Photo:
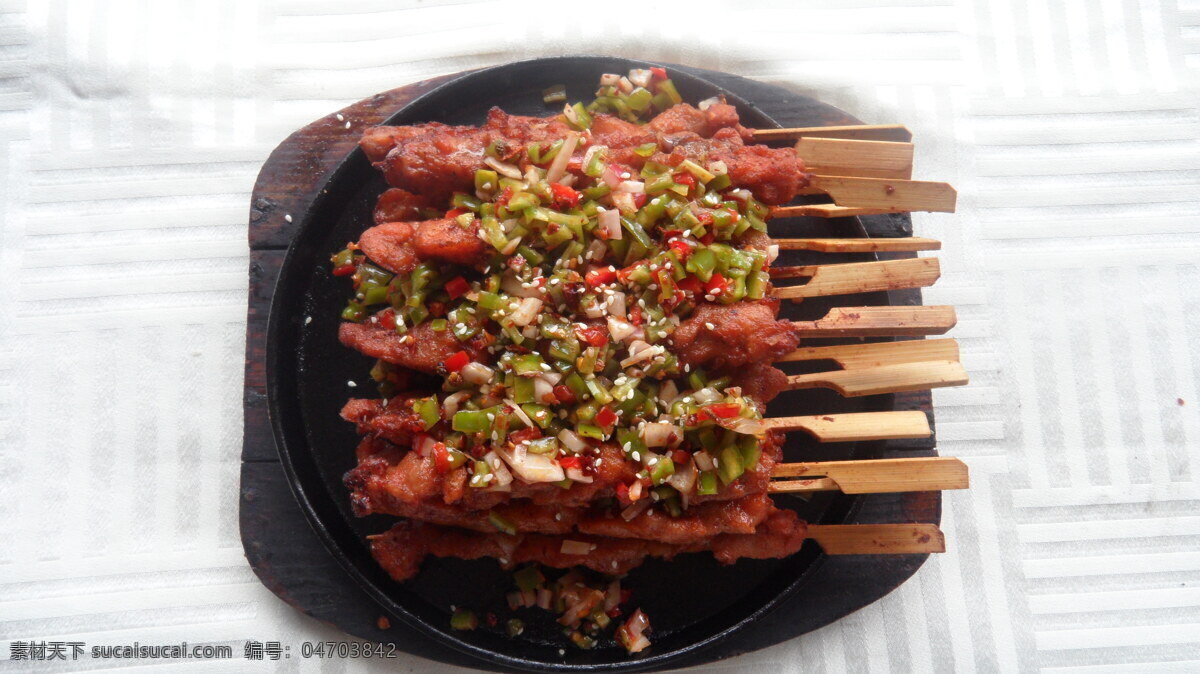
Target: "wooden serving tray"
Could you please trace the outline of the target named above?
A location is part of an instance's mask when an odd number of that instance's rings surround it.
[[[327,173],[353,151],[363,128],[380,122],[411,101],[462,73],[415,83],[373,96],[325,117],[295,132],[272,153],[260,172],[252,196],[249,218],[250,270],[244,397],[244,430],[240,498],[240,531],[247,559],[262,582],[289,605],[355,637],[394,644],[397,650],[445,663],[481,668],[485,663],[427,638],[386,613],[350,578],[317,538],[292,494],[278,456],[267,411],[265,356],[268,312],[280,267],[303,214],[309,209]],[[776,644],[825,625],[884,596],[913,574],[926,559],[926,555],[824,557],[808,582],[785,603],[749,629],[670,665],[674,667],[702,664]],[[855,124],[859,121],[806,97],[779,88],[716,72],[670,65],[707,80],[752,102],[785,126],[812,125],[815,117],[827,125]],[[847,523],[940,522],[941,493],[901,493],[864,496]],[[862,225],[871,237],[911,237],[911,222],[907,214],[861,217]],[[935,438],[889,442],[883,456],[934,456]],[[921,410],[933,417],[928,391],[896,395],[894,409]],[[919,290],[889,292],[890,304],[921,304]],[[915,257],[912,253],[880,254],[883,259]]]

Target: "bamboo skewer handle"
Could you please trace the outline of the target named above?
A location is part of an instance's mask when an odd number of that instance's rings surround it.
[[[918,336],[942,334],[953,328],[957,320],[953,306],[865,306],[861,307],[845,307],[831,309],[825,317],[814,321],[794,321],[792,326],[805,337],[858,337],[881,336]]]
[[[803,430],[821,442],[844,442],[897,439],[925,438],[932,434],[926,415],[918,411],[893,411],[784,417],[763,420],[768,428],[786,431]]]
[[[862,140],[803,137],[796,143],[795,148],[798,155],[803,159],[806,171],[820,175],[869,177],[908,180],[912,177],[914,147],[912,143]]]
[[[934,239],[915,237],[900,237],[896,238],[796,238],[774,239],[773,243],[779,246],[780,250],[802,250],[832,253],[886,252],[909,252],[941,249],[941,242]]]
[[[820,544],[825,553],[832,555],[855,554],[916,554],[945,552],[945,536],[936,525],[923,523],[907,524],[809,525],[808,536]]]
[[[891,125],[851,125],[773,129],[758,129],[753,131],[753,139],[756,143],[778,140],[794,140],[807,137],[836,138],[904,142],[912,141],[912,133],[902,125],[893,124]]]
[[[802,480],[774,481],[769,490],[776,493],[839,490],[847,494],[886,493],[966,489],[970,485],[967,465],[955,457],[919,457],[894,459],[797,463],[778,464],[773,471],[772,478],[807,478]]]
[[[782,206],[772,207],[770,212],[771,218],[800,217],[812,217],[831,218],[888,214],[896,211],[888,208],[872,208],[840,206],[836,204],[812,204],[810,205]]]
[[[862,368],[913,362],[932,361],[959,361],[959,350],[957,341],[953,339],[924,339],[887,342],[816,347],[802,347],[778,360],[785,362],[820,360],[832,360],[845,369]]]
[[[809,281],[803,285],[776,288],[773,293],[776,298],[787,299],[869,292],[930,286],[940,277],[940,265],[937,258],[913,258],[875,262],[776,268],[771,271],[772,278],[792,278],[809,277]]]
[[[917,181],[867,177],[810,175],[809,185],[797,194],[828,194],[837,206],[880,209],[886,212],[909,212],[914,211],[955,212],[957,192],[949,183],[939,182]]]
[[[788,376],[788,389],[831,388],[846,397],[853,397],[910,391],[968,384],[968,375],[960,363],[951,361],[935,361],[931,362],[915,362]]]

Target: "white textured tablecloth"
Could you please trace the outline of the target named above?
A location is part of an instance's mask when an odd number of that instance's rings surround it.
[[[944,523],[950,549],[886,599],[814,634],[710,668],[714,671],[1197,671],[1200,667],[1200,124],[1200,3],[1195,0],[879,0],[707,3],[387,2],[383,0],[122,2],[0,0],[0,559],[0,640],[230,643],[240,659],[244,640],[338,639],[340,635],[294,612],[259,584],[243,559],[236,521],[246,292],[248,195],[262,159],[289,131],[361,97],[430,76],[532,56],[604,52],[718,69],[801,90],[875,123],[905,122],[917,135],[917,177],[952,181],[961,191],[957,215],[914,215],[918,234],[943,239],[943,276],[926,302],[955,304],[970,387],[936,392],[940,449],[971,464],[972,490],[947,494]],[[325,661],[331,670],[365,670],[366,662]],[[389,664],[424,672],[433,664],[413,658]],[[0,670],[57,667],[0,660]],[[311,671],[322,663],[291,659],[283,667]],[[116,661],[82,661],[75,668],[113,667]]]

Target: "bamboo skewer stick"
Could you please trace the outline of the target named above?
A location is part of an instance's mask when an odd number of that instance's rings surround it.
[[[778,140],[794,140],[808,137],[887,141],[907,142],[912,140],[912,133],[902,125],[893,124],[889,125],[850,125],[772,129],[758,129],[753,131],[753,140],[758,143]]]
[[[929,389],[967,384],[969,380],[966,372],[960,363],[951,361],[934,361],[930,362],[915,362],[788,376],[788,389],[831,388],[846,397],[853,397]]]
[[[773,296],[783,299],[792,299],[821,296],[857,293],[930,286],[940,277],[940,266],[937,258],[913,258],[875,262],[771,268],[770,272],[772,279],[810,278],[804,285],[776,287]]]
[[[778,464],[772,472],[773,478],[803,478],[799,479],[782,479],[771,482],[769,490],[773,493],[789,493],[838,490],[848,494],[885,493],[966,489],[970,485],[967,465],[955,457],[919,457],[893,459],[794,463]]]
[[[808,536],[819,544],[826,554],[834,555],[857,554],[919,554],[945,552],[945,536],[936,525],[921,523],[906,524],[861,524],[839,525],[809,525]]]
[[[804,161],[806,171],[819,175],[836,176],[852,176],[910,180],[912,176],[914,147],[911,142],[901,142],[803,137],[796,143],[795,150]]]
[[[882,208],[848,207],[830,203],[831,204],[818,204],[772,207],[770,212],[771,218],[798,217],[811,217],[832,218],[888,214],[896,212],[892,209]]]
[[[937,212],[955,212],[957,192],[950,184],[942,182],[901,180],[885,178],[837,175],[810,175],[809,186],[801,190],[798,194],[828,194],[836,205],[851,207],[881,209],[887,212],[930,211]]]
[[[959,349],[955,339],[915,339],[900,341],[816,347],[802,347],[778,360],[785,362],[820,360],[832,360],[845,369],[882,366],[913,362],[932,361],[959,361]]]
[[[770,429],[785,431],[804,431],[820,442],[849,442],[894,439],[928,438],[932,433],[926,415],[919,411],[892,411],[783,417],[764,419],[764,424]]]
[[[824,318],[813,321],[793,321],[793,327],[805,337],[861,337],[884,336],[918,336],[943,334],[955,326],[957,319],[953,306],[864,306],[860,307],[844,307],[831,309]]]
[[[773,243],[779,246],[780,250],[802,250],[832,253],[889,252],[909,252],[941,249],[941,242],[937,240],[917,237],[900,237],[896,238],[794,238],[774,239]]]

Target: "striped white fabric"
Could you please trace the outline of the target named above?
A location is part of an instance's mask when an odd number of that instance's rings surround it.
[[[788,643],[707,668],[711,671],[1200,671],[1200,128],[1200,1],[1184,0],[830,0],[789,3],[524,3],[366,0],[180,1],[0,0],[0,530],[0,640],[53,639],[102,643],[179,641],[240,644],[247,639],[337,639],[340,635],[290,610],[257,583],[241,555],[236,520],[245,306],[247,197],[262,159],[291,130],[361,97],[426,77],[521,58],[568,53],[616,53],[729,71],[815,95],[872,122],[904,122],[917,134],[919,177],[953,181],[961,193],[958,215],[915,215],[919,235],[943,239],[943,278],[926,299],[959,306],[958,337],[973,384],[936,394],[942,452],[963,457],[972,468],[973,489],[948,495],[944,525],[951,547],[894,594],[836,624]],[[332,670],[366,670],[363,663],[325,662]],[[315,670],[321,663],[291,659],[288,670]],[[0,671],[27,669],[27,663],[0,661]],[[405,670],[437,669],[413,658]]]

